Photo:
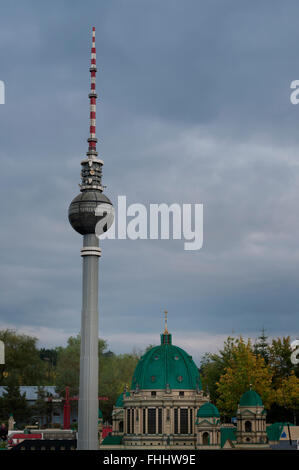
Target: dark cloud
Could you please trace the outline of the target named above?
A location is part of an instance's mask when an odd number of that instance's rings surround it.
[[[78,191],[80,161],[87,147],[90,27],[96,24],[99,71],[97,80],[100,97],[97,118],[100,152],[104,159],[104,183],[108,185],[107,193],[115,203],[118,195],[125,194],[129,203],[204,203],[204,247],[198,252],[183,251],[183,241],[103,241],[103,256],[100,262],[100,331],[115,350],[129,349],[158,334],[162,324],[162,310],[168,307],[171,327],[185,341],[189,334],[193,347],[197,332],[204,348],[203,336],[219,338],[234,331],[246,335],[255,334],[264,326],[270,334],[297,334],[298,302],[298,188],[299,108],[290,104],[290,82],[299,78],[299,70],[296,46],[299,38],[297,19],[299,7],[296,1],[283,2],[193,1],[90,1],[86,3],[70,1],[30,2],[6,5],[0,19],[0,79],[6,83],[6,104],[0,106],[1,210],[2,220],[1,231],[0,308],[2,325],[12,325],[40,335],[42,344],[60,342],[80,329],[81,275],[80,247],[82,240],[71,228],[67,219],[68,205]],[[119,332],[124,332],[124,341],[120,341]]]

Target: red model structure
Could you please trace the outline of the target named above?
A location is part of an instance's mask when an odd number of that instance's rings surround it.
[[[71,407],[70,402],[73,401],[78,401],[78,396],[72,397],[69,396],[69,387],[67,386],[65,390],[65,400],[63,412],[63,429],[70,429],[70,415]],[[102,396],[104,397],[99,397],[99,400],[103,401],[107,401],[109,397]]]

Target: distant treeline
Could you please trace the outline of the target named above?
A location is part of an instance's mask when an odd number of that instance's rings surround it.
[[[224,420],[229,420],[235,413],[240,396],[247,390],[251,388],[257,391],[261,396],[268,413],[267,421],[295,421],[299,411],[299,366],[291,363],[291,343],[289,337],[276,338],[269,341],[264,330],[258,339],[245,341],[242,337],[228,337],[219,353],[205,353],[199,366],[204,391],[218,407]],[[37,349],[37,338],[17,333],[15,330],[0,330],[0,338],[5,344],[6,364],[0,366],[0,385],[7,386],[7,392],[0,402],[0,419],[7,420],[7,415],[13,407],[15,420],[28,421],[32,415],[49,415],[49,405],[44,401],[45,393],[42,387],[46,385],[54,385],[59,394],[64,395],[66,386],[70,387],[70,396],[78,396],[80,344],[80,336],[69,338],[66,346],[49,349]],[[130,386],[133,373],[141,353],[133,352],[129,354],[116,354],[109,350],[105,341],[99,339],[99,395],[108,397],[108,400],[100,403],[105,420],[110,420],[112,408],[118,396],[125,388]],[[29,409],[17,388],[21,385],[39,385],[39,398],[33,408]],[[75,401],[72,406],[77,406]]]

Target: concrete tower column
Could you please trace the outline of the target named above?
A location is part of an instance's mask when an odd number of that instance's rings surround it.
[[[97,140],[96,135],[96,74],[97,70],[96,64],[95,28],[93,26],[92,32],[91,65],[90,63],[91,85],[89,96],[90,102],[90,135],[88,139],[88,150],[85,157],[81,162],[81,175],[80,194],[73,199],[70,205],[68,214],[70,223],[74,229],[83,236],[83,246],[81,253],[83,260],[83,274],[82,297],[80,369],[78,432],[78,439],[77,448],[81,450],[93,450],[98,449],[98,311],[98,260],[101,255],[98,236],[108,230],[113,221],[113,207],[111,201],[103,194],[102,177],[103,160],[99,159],[96,147]],[[97,224],[101,221],[100,228]],[[107,219],[108,214],[112,215]]]
[[[101,255],[101,251],[99,247],[99,241],[96,235],[90,234],[83,236],[83,246],[81,253],[83,260],[82,304],[81,329],[80,379],[79,394],[79,424],[77,449],[94,450],[98,449],[97,428],[98,430],[98,325],[98,260]]]

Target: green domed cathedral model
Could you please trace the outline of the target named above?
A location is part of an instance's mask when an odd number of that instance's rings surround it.
[[[142,356],[137,365],[132,380],[130,390],[125,390],[118,398],[113,409],[112,416],[113,432],[103,440],[102,446],[121,449],[134,447],[141,449],[156,447],[182,449],[190,448],[195,449],[245,448],[268,448],[266,430],[266,414],[260,396],[252,390],[245,393],[241,398],[237,413],[237,427],[232,424],[221,424],[219,412],[215,405],[209,402],[209,396],[203,392],[199,371],[192,358],[188,353],[179,347],[172,344],[172,337],[167,328],[167,312],[165,312],[165,329],[160,338],[160,345],[151,348]]]

